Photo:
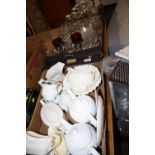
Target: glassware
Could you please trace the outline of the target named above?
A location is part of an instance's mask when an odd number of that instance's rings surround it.
[[[57,38],[53,40],[52,39],[52,43],[54,47],[54,52],[57,53],[62,53],[64,50],[64,44],[61,38],[59,37]]]
[[[88,49],[93,48],[99,47],[101,43],[101,38],[102,24],[100,20],[99,16],[95,15],[94,16],[85,18],[82,18],[78,20],[72,21],[66,21],[62,26],[61,24],[60,32],[60,36],[64,42],[65,50],[65,52],[72,53],[70,52],[75,52]]]
[[[83,40],[80,32],[75,32],[71,34],[71,38],[72,42],[73,43],[75,48],[82,47],[82,42]]]

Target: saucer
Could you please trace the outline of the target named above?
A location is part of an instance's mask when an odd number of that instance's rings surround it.
[[[103,127],[104,119],[104,112],[103,99],[100,95],[96,95],[98,96],[97,99],[97,146],[99,146],[101,142],[103,134],[103,129],[104,125]]]

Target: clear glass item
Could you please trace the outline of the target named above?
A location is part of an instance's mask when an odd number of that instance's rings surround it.
[[[100,20],[99,16],[95,15],[95,16],[84,18],[74,21],[66,21],[62,26],[61,24],[60,32],[60,36],[64,42],[65,50],[67,52],[74,52],[87,49],[99,47],[101,44],[101,37],[102,27],[102,23]]]

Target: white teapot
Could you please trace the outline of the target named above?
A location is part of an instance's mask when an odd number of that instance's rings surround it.
[[[64,132],[65,134],[66,130],[66,127],[62,124],[62,120],[66,121],[64,120],[67,119],[67,118],[60,107],[56,104],[48,104],[45,102],[43,101],[45,100],[41,100],[42,107],[40,113],[41,118],[44,124],[48,125],[47,126],[56,128]]]
[[[62,122],[67,129],[67,132],[65,136],[66,142],[67,147],[70,154],[75,155],[100,155],[95,149],[97,146],[97,137],[95,129],[91,126],[87,124],[81,123],[79,123],[72,125],[67,122],[68,121],[62,120]]]
[[[42,87],[41,92],[41,93],[45,101],[50,102],[55,101],[62,89],[62,87],[61,83],[57,82],[58,83],[51,83],[50,81],[46,80],[46,81],[42,79],[38,82],[41,86]]]
[[[85,123],[89,123],[93,125],[95,128],[97,124],[97,121],[95,117],[96,113],[96,104],[93,98],[87,95],[82,95],[80,96],[79,96],[75,98],[74,99],[72,103],[68,105],[68,111],[71,118],[76,122]]]

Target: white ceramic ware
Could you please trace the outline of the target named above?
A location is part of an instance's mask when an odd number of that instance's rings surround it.
[[[72,119],[76,122],[85,123],[89,123],[93,125],[95,128],[97,124],[97,122],[95,117],[96,113],[96,106],[95,102],[93,98],[87,95],[82,95],[77,97],[73,100],[73,102],[68,107],[69,114]]]
[[[98,100],[97,109],[97,146],[99,146],[101,142],[103,135],[104,123],[103,125],[104,121],[104,110],[103,99],[99,94],[98,97],[97,102]]]
[[[75,155],[99,155],[99,154],[95,149],[97,146],[97,142],[96,133],[95,129],[91,126],[87,124],[81,123],[79,123],[72,125],[65,121],[63,121],[63,122],[67,129],[68,130],[65,137],[68,150],[69,150],[70,154]]]
[[[58,99],[57,104],[58,102],[58,104],[63,110],[68,111],[68,106],[73,103],[73,99],[69,92],[67,90],[63,90],[59,96]]]
[[[48,136],[41,135],[32,131],[28,131],[26,134],[26,153],[29,154],[39,155],[43,155],[47,154],[51,152],[52,155],[52,151],[51,150],[57,146],[60,142],[60,137],[56,135]],[[53,144],[53,139],[55,139],[54,143]]]
[[[60,137],[60,142],[53,150],[54,154],[57,155],[69,155],[68,149],[67,148],[65,139],[64,135],[61,131],[56,129],[57,128],[49,127],[48,130],[48,135],[51,136],[54,134],[55,135],[61,136]]]
[[[46,75],[46,79],[50,81],[56,81],[54,82],[62,81],[64,76],[63,73],[63,69],[65,65],[65,64],[61,62],[57,62],[56,64],[51,67],[51,68],[47,70]]]
[[[64,132],[66,131],[66,127],[65,129],[61,121],[63,119],[64,119],[65,116],[64,116],[63,112],[59,106],[55,104],[48,104],[44,103],[44,105],[41,101],[42,106],[43,105],[40,112],[41,120],[42,118],[43,123],[50,127],[51,125],[51,127],[55,127],[63,131]]]
[[[100,84],[101,80],[101,76],[99,71],[98,68],[92,65],[79,65],[81,66],[77,66],[72,69],[73,68],[68,68],[67,70],[68,72],[63,82],[64,87],[67,89],[71,89],[72,93],[76,95],[82,95],[87,94],[96,89],[96,87]]]
[[[50,81],[41,79],[38,83],[40,84],[42,88],[41,89],[41,93],[45,101],[46,100],[47,102],[51,102],[55,100],[56,100],[56,99],[61,91],[62,90],[62,86],[61,83],[57,82],[59,83],[51,83]]]

